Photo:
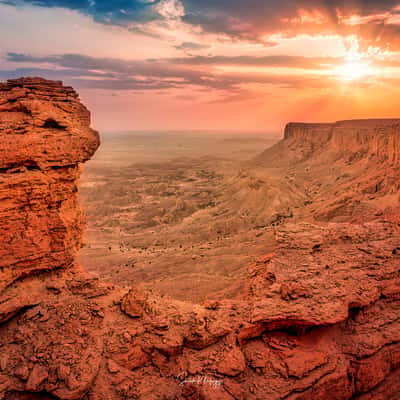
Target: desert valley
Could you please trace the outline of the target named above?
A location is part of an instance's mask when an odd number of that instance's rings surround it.
[[[400,392],[400,204],[399,200],[400,119],[349,120],[323,124],[288,123],[283,138],[179,135],[105,137],[102,148],[98,133],[90,128],[90,114],[72,87],[39,78],[21,78],[0,84],[0,276],[0,399],[110,399],[295,400],[397,400]],[[85,225],[80,201],[87,213],[87,229]]]
[[[256,255],[265,252],[266,241],[254,240],[267,233],[264,207],[269,207],[265,192],[254,189],[261,181],[245,172],[245,163],[278,140],[262,136],[243,135],[193,134],[145,134],[105,135],[100,148],[92,160],[86,164],[80,185],[81,198],[88,217],[88,225],[84,238],[85,245],[79,253],[79,262],[88,270],[99,273],[103,277],[121,286],[130,286],[132,282],[139,282],[143,285],[175,298],[196,301],[205,300],[209,295],[213,298],[223,298],[236,292],[239,277],[244,274],[246,265],[255,259]]]

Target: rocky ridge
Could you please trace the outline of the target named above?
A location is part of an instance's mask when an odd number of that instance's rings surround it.
[[[248,266],[248,274],[241,295],[234,299],[195,304],[174,300],[136,286],[129,290],[114,287],[85,272],[74,263],[74,254],[81,241],[82,218],[77,199],[76,188],[80,164],[90,158],[98,146],[98,135],[89,128],[89,115],[73,90],[57,82],[25,78],[0,85],[0,231],[2,236],[0,251],[0,397],[7,399],[227,399],[305,399],[397,399],[399,395],[400,337],[400,279],[399,272],[400,242],[398,182],[399,121],[352,121],[327,125],[289,124],[283,141],[256,159],[257,168],[276,168],[287,178],[288,188],[309,175],[309,182],[298,187],[305,190],[305,203],[274,227],[276,242],[275,250]]]

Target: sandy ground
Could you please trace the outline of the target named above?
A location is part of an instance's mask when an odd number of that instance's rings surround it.
[[[259,255],[266,253],[273,240],[272,231],[257,214],[257,208],[265,209],[269,194],[260,193],[258,177],[250,176],[246,171],[245,163],[278,140],[259,135],[163,134],[120,134],[116,135],[103,135],[101,147],[94,158],[85,165],[80,187],[81,197],[88,221],[85,243],[79,255],[79,261],[87,269],[119,285],[128,286],[139,284],[176,298],[198,302],[210,298],[221,298],[235,296],[241,289],[241,277],[245,273],[247,265]],[[247,203],[254,212],[247,208]]]

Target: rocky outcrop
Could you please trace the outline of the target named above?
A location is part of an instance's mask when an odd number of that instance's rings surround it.
[[[88,115],[72,90],[56,83],[33,78],[8,82],[0,87],[0,126],[0,157],[5,152],[0,184],[2,194],[0,227],[6,240],[1,241],[2,281],[0,297],[0,398],[11,399],[187,399],[267,399],[271,400],[396,399],[400,392],[398,378],[400,363],[400,279],[398,272],[400,237],[398,205],[392,198],[389,206],[381,200],[391,191],[396,192],[395,180],[389,180],[373,194],[380,199],[374,213],[347,214],[342,209],[335,214],[317,215],[318,206],[330,210],[333,193],[331,183],[324,185],[326,199],[316,188],[322,185],[320,177],[306,187],[309,201],[301,212],[294,210],[290,223],[283,219],[275,228],[276,244],[275,251],[260,258],[248,267],[248,274],[241,295],[235,299],[194,304],[175,300],[135,287],[128,289],[115,288],[74,266],[74,252],[80,241],[81,219],[76,196],[77,165],[91,156],[98,144],[97,135],[89,129]],[[311,159],[323,179],[332,171],[318,161],[319,153],[335,139],[324,124],[322,143],[316,140],[296,160],[299,174],[307,174]],[[354,181],[360,185],[346,203],[349,208],[361,195],[364,202],[370,194],[363,191],[365,180],[356,168],[351,174],[335,182],[342,188]],[[295,126],[288,126],[285,139],[276,150],[307,140],[307,127],[303,125],[298,134]],[[334,179],[350,172],[348,159],[338,159]],[[9,136],[22,135],[14,154],[3,142],[14,143]],[[397,174],[391,167],[394,156],[386,158],[388,171]],[[279,162],[271,167],[282,168],[284,174],[293,174]],[[298,176],[292,175],[287,184],[296,184]],[[370,179],[377,171],[365,170]],[[312,132],[321,128],[313,124]],[[65,108],[59,107],[61,103],[70,104]],[[397,145],[386,147],[396,151]],[[339,214],[343,221],[334,221]]]
[[[80,246],[82,222],[82,215],[77,200],[77,182],[79,175],[79,164],[89,159],[98,147],[99,141],[97,133],[90,128],[90,115],[88,110],[81,104],[75,91],[71,88],[62,86],[61,82],[51,82],[40,79],[17,79],[0,85],[0,235],[2,244],[0,248],[1,269],[0,274],[0,291],[16,280],[35,272],[60,268],[67,268],[73,264],[75,251]]]
[[[90,159],[99,144],[97,133],[90,128],[90,112],[80,103],[77,93],[70,87],[62,86],[61,82],[52,82],[36,78],[23,78],[15,80],[11,80],[0,86],[0,110],[1,114],[0,129],[2,133],[0,166],[3,172],[20,167],[24,167],[30,170],[57,169],[63,167],[74,166]]]

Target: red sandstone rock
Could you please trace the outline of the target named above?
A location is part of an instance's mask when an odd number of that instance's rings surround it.
[[[71,88],[65,87],[59,82],[51,82],[36,78],[30,78],[9,81],[0,87],[0,234],[3,244],[0,248],[1,269],[0,274],[0,291],[15,280],[32,273],[59,268],[66,268],[73,263],[76,249],[80,246],[82,217],[76,194],[77,190],[76,183],[79,176],[78,164],[90,158],[99,145],[98,133],[89,128],[90,116],[88,110],[80,103],[77,95]]]
[[[26,384],[26,390],[29,391],[35,392],[39,391],[39,388],[42,383],[48,378],[48,372],[45,366],[40,365],[36,364],[32,370],[29,376],[28,382]]]
[[[1,119],[0,128],[2,135],[0,146],[0,168],[7,169],[24,166],[29,169],[40,170],[76,165],[89,159],[97,148],[99,143],[97,134],[89,127],[90,121],[90,112],[80,103],[77,93],[71,88],[62,86],[61,82],[51,82],[38,78],[28,79],[24,78],[9,81],[0,88],[0,96],[2,100],[0,106]]]
[[[241,350],[237,347],[233,347],[232,349],[228,350],[222,355],[222,359],[217,366],[217,371],[223,375],[232,376],[236,376],[243,372],[246,368],[246,364],[245,359]]]
[[[98,144],[98,137],[89,127],[89,114],[79,101],[75,92],[57,82],[26,78],[0,85],[0,261],[0,399],[42,399],[51,396],[67,400],[143,399],[210,399],[326,400],[359,398],[364,400],[395,399],[399,396],[398,374],[400,363],[400,291],[398,271],[400,239],[397,170],[399,155],[399,121],[361,121],[318,125],[292,124],[287,127],[284,141],[262,155],[264,159],[287,174],[287,165],[296,163],[296,172],[307,175],[307,169],[313,167],[322,177],[304,187],[310,202],[299,212],[293,212],[290,224],[283,218],[275,219],[276,250],[249,266],[243,294],[234,300],[210,301],[203,305],[181,302],[137,288],[122,290],[100,281],[74,265],[74,251],[80,244],[82,220],[76,196],[77,165],[91,157]],[[341,190],[353,190],[342,197],[335,197],[333,182],[322,182],[330,173]],[[388,173],[380,178],[376,166],[377,159]],[[371,193],[382,201],[370,199]],[[315,191],[322,185],[325,192]]]

